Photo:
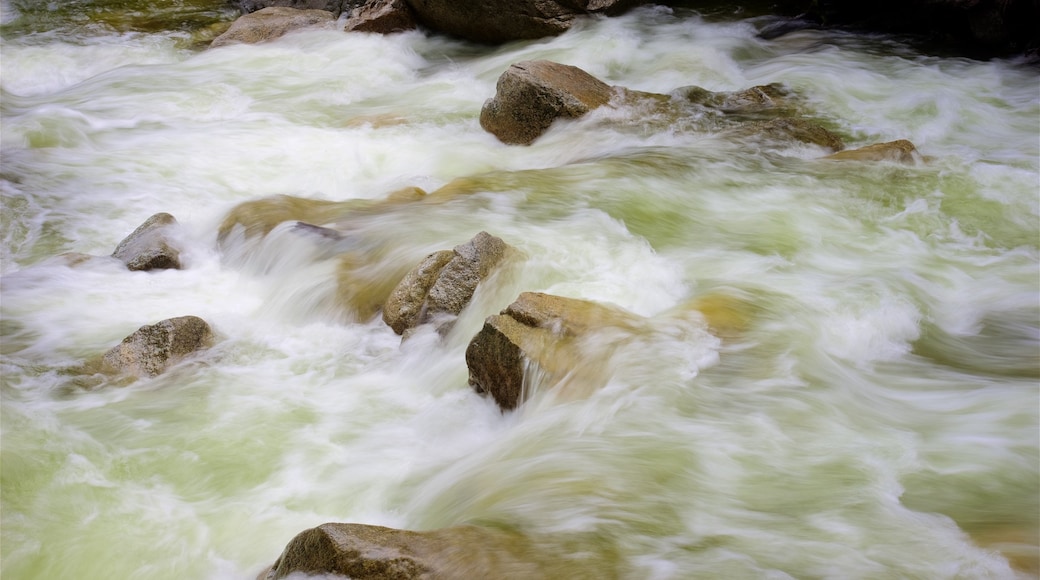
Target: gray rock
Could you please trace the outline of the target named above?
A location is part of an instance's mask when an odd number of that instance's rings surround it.
[[[353,11],[345,23],[344,30],[348,31],[377,33],[386,34],[416,29],[417,25],[413,12],[405,0],[373,0]]]
[[[124,339],[120,344],[106,352],[102,358],[102,369],[109,373],[149,377],[157,376],[189,355],[208,346],[214,337],[208,324],[201,318],[194,316],[184,316],[163,320],[153,325],[146,325]]]
[[[180,269],[179,250],[170,245],[169,229],[177,224],[176,218],[167,213],[157,213],[149,218],[140,226],[118,244],[112,255],[126,264],[127,268],[133,271],[160,269]]]
[[[214,48],[238,43],[253,44],[278,38],[290,32],[303,29],[329,29],[333,27],[336,17],[330,12],[325,10],[299,9],[284,7],[268,7],[255,12],[244,15],[235,20],[228,30],[213,40],[209,48]]]
[[[556,119],[580,117],[595,108],[607,104],[615,93],[611,87],[579,68],[544,60],[520,62],[512,65],[498,78],[495,96],[484,103],[480,116],[480,125],[502,141],[511,144],[529,144],[545,132]]]
[[[450,251],[441,251],[430,255],[404,277],[391,293],[383,308],[383,320],[399,335],[418,325],[436,321],[440,332],[447,332],[454,318],[458,316],[470,301],[477,287],[507,255],[510,247],[502,240],[485,232],[480,232],[469,241],[456,247]]]

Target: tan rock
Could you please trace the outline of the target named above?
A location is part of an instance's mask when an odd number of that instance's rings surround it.
[[[607,104],[615,93],[610,86],[576,67],[543,60],[518,62],[509,67],[499,78],[495,96],[484,103],[480,116],[480,125],[506,144],[529,144],[545,132],[554,121],[560,118],[577,118],[597,107]]]
[[[915,146],[909,140],[897,140],[895,141],[875,144],[856,149],[845,150],[827,156],[826,159],[867,161],[872,162],[882,162],[886,161],[913,164],[919,155]]]
[[[356,580],[469,580],[480,578],[542,580],[562,578],[577,580],[612,580],[618,577],[614,554],[595,553],[587,541],[551,538],[548,542],[535,542],[519,533],[492,528],[467,525],[420,532],[359,524],[327,523],[300,533],[292,539],[273,566],[258,576],[258,580],[278,580],[297,574],[347,577]]]
[[[479,232],[474,238],[450,251],[440,251],[428,256],[402,279],[388,297],[383,309],[383,319],[399,335],[418,325],[436,321],[439,325],[438,330],[443,332],[450,328],[453,321],[468,304],[478,286],[507,255],[510,247],[502,240],[485,232]]]
[[[335,16],[330,11],[272,6],[238,17],[226,32],[214,39],[209,48],[214,48],[238,43],[253,44],[275,39],[293,31],[304,29],[312,29],[331,28],[335,21]]]
[[[504,411],[514,409],[530,396],[532,375],[539,374],[550,384],[568,377],[572,383],[568,396],[584,396],[605,382],[607,369],[602,360],[605,353],[596,348],[597,344],[584,341],[591,333],[612,329],[621,331],[623,336],[632,336],[646,332],[648,328],[643,318],[618,308],[587,301],[539,293],[525,292],[500,314],[488,317],[483,327],[469,344],[466,354],[470,385],[479,392],[490,394]],[[574,385],[579,385],[581,393],[573,392]]]

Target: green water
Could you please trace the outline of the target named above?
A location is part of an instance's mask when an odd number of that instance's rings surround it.
[[[414,32],[384,37],[328,31],[302,33],[261,45],[202,50],[203,38],[234,16],[223,3],[8,3],[4,4],[0,113],[0,222],[3,238],[0,285],[0,572],[9,578],[254,578],[299,531],[328,521],[353,522],[422,530],[474,523],[570,542],[620,578],[1027,578],[1036,576],[1040,512],[1040,85],[1035,69],[1012,61],[983,62],[923,55],[891,39],[807,30],[767,42],[755,37],[754,23],[656,8],[583,24],[561,37],[490,49]],[[539,57],[578,66],[609,83],[662,94],[690,84],[727,92],[778,81],[795,93],[802,113],[836,131],[851,147],[909,138],[923,158],[909,164],[826,161],[823,148],[672,127],[614,123],[625,111],[557,125],[529,147],[504,146],[479,127],[478,111],[508,64]],[[587,339],[604,384],[538,382],[527,404],[507,414],[469,388],[464,350],[485,319],[525,290],[609,303],[653,319],[655,332],[634,339],[607,334]],[[525,257],[482,287],[446,337],[424,328],[404,344],[380,319],[342,305],[340,274],[348,255],[356,293],[484,230],[502,238]],[[211,349],[158,377],[130,383],[78,376],[75,370],[144,324],[191,313],[209,321],[219,339]],[[275,194],[350,204],[327,225],[348,236],[342,244],[300,236],[284,223],[259,239],[233,234],[217,245],[218,229],[231,208]],[[104,258],[69,267],[64,251],[107,256],[124,236],[159,210],[177,216],[184,270],[133,273]],[[711,332],[712,315],[709,298],[733,305],[731,333]],[[388,193],[413,185],[430,192],[447,189],[418,201],[381,206]]]

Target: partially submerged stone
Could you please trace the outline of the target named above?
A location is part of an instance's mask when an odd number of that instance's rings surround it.
[[[152,325],[143,326],[135,332],[125,338],[120,344],[106,352],[102,358],[102,370],[108,373],[131,375],[141,377],[154,377],[164,372],[170,367],[196,352],[209,346],[214,336],[208,324],[201,318],[194,316],[184,316],[164,320]]]
[[[465,355],[469,374],[469,383],[477,392],[490,394],[502,410],[512,410],[529,397],[531,374],[538,372],[550,382],[558,381],[567,375],[583,383],[586,389],[597,387],[606,380],[605,367],[598,358],[604,353],[589,352],[581,342],[589,333],[609,329],[620,330],[625,336],[644,332],[648,329],[643,318],[618,308],[578,299],[568,298],[541,293],[524,292],[500,314],[488,317],[483,327],[469,344]]]
[[[386,34],[416,29],[417,25],[414,14],[405,0],[373,0],[354,10],[346,21],[344,27],[344,31],[365,32]]]
[[[913,164],[919,156],[916,148],[909,140],[897,140],[890,142],[874,144],[860,148],[841,151],[827,156],[826,159],[843,160],[852,160],[874,162],[895,162],[909,164]]]
[[[740,137],[749,137],[755,139],[763,139],[769,141],[794,141],[817,146],[836,152],[844,149],[844,144],[841,138],[818,123],[804,119],[792,118],[780,118],[771,120],[747,123],[732,130],[730,134]]]
[[[520,533],[480,526],[466,525],[419,532],[371,525],[343,523],[327,523],[304,531],[291,540],[273,566],[259,574],[257,580],[278,580],[300,574],[350,578],[354,580],[471,580],[480,578],[542,580],[565,578],[576,580],[611,580],[618,577],[614,554],[595,553],[590,543],[580,540],[552,539],[548,542],[535,542]]]
[[[407,330],[428,322],[438,322],[440,331],[445,331],[468,304],[477,288],[505,258],[510,247],[502,240],[485,232],[480,232],[469,241],[450,250],[432,253],[404,277],[391,293],[383,308],[383,320],[398,334],[404,334]]]
[[[792,110],[790,93],[779,84],[774,83],[767,85],[761,85],[738,91],[728,92],[715,92],[696,86],[681,87],[670,94],[675,97],[685,102],[717,110],[727,114],[750,115],[766,112],[774,112],[786,113]]]
[[[331,12],[325,10],[301,9],[277,6],[272,6],[238,17],[226,32],[214,39],[210,46],[212,48],[241,43],[246,44],[254,44],[278,38],[290,32],[305,29],[328,29],[332,27],[336,18]]]
[[[149,218],[140,226],[118,244],[112,256],[122,261],[130,270],[135,271],[162,269],[180,269],[179,250],[170,244],[170,229],[177,224],[176,218],[167,213],[157,213]]]
[[[506,144],[529,144],[545,132],[554,121],[560,118],[577,118],[595,108],[608,103],[614,94],[613,88],[579,68],[544,60],[518,62],[512,65],[501,75],[497,83],[495,96],[484,103],[480,116],[480,125]]]

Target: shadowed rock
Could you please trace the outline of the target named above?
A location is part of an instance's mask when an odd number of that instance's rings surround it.
[[[185,316],[163,320],[153,325],[146,325],[124,339],[120,344],[106,352],[102,358],[102,368],[105,372],[147,377],[153,377],[160,374],[189,355],[208,346],[213,337],[210,327],[203,319],[195,316]]]
[[[353,11],[344,26],[344,31],[366,32],[386,34],[411,30],[417,28],[416,18],[405,0],[373,0]]]
[[[179,251],[169,244],[169,229],[177,224],[176,218],[167,213],[157,213],[149,218],[140,226],[118,244],[112,255],[126,264],[127,268],[133,271],[138,271],[158,269],[180,269]]]
[[[595,13],[615,14],[644,2],[641,0],[406,0],[422,24],[434,30],[468,40],[487,43],[501,43],[513,40],[530,39],[559,35],[569,29],[579,16]]]
[[[576,67],[543,60],[522,62],[511,65],[499,78],[495,96],[484,103],[480,116],[480,125],[505,143],[514,144],[529,144],[546,131],[557,118],[577,118],[591,110],[609,102],[614,93],[610,86]]]
[[[612,554],[595,554],[579,541],[556,540],[551,544],[537,545],[522,534],[491,528],[466,525],[421,532],[359,524],[327,523],[300,533],[292,539],[273,566],[259,575],[257,580],[278,580],[297,573],[350,578],[357,580],[470,580],[482,578],[538,580],[565,578],[577,580],[609,580],[617,578],[617,565]]]
[[[468,242],[457,246],[452,251],[440,251],[428,256],[402,279],[387,299],[383,312],[383,320],[398,334],[404,334],[408,329],[441,318],[439,329],[442,333],[450,328],[451,322],[468,304],[478,286],[507,255],[509,247],[503,240],[481,231]]]
[[[890,142],[875,144],[856,149],[844,150],[826,157],[827,159],[867,161],[874,162],[882,162],[886,161],[913,164],[919,156],[916,148],[909,140],[899,140]]]
[[[304,29],[331,28],[336,18],[331,12],[324,10],[300,9],[277,6],[272,6],[238,17],[226,32],[214,39],[210,46],[212,48],[240,43],[253,44],[275,39],[293,31]]]

